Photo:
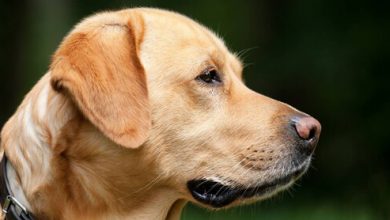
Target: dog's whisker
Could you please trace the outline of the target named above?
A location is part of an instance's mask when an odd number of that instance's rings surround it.
[[[255,47],[252,47],[240,50],[239,52],[235,53],[235,55],[241,59],[244,55],[251,51],[255,49],[256,49],[260,48],[257,46],[253,46]]]

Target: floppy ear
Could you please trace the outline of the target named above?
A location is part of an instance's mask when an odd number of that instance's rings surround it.
[[[147,88],[144,70],[138,56],[138,43],[130,22],[123,24],[113,24],[99,25],[92,29],[74,31],[64,40],[55,54],[51,66],[51,83],[54,89],[69,95],[83,114],[104,134],[114,142],[128,148],[137,148],[146,140],[148,132],[151,126],[150,112]]]

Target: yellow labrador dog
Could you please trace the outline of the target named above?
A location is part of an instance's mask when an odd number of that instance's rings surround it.
[[[8,162],[2,172],[9,184],[8,197],[3,205],[5,212],[23,207],[31,218],[40,219],[161,219],[179,219],[182,207],[189,201],[210,208],[223,208],[264,199],[289,186],[307,170],[322,127],[317,120],[285,104],[256,93],[245,86],[242,80],[242,65],[238,58],[227,49],[222,40],[205,27],[182,15],[158,9],[137,8],[118,11],[99,13],[84,20],[75,27],[63,41],[55,53],[49,70],[28,94],[16,112],[7,122],[1,132],[1,147]]]

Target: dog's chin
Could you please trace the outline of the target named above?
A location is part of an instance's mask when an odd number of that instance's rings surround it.
[[[228,206],[233,203],[237,201],[237,203],[244,203],[248,201],[252,202],[263,199],[269,197],[282,190],[288,187],[304,173],[307,169],[308,165],[302,167],[295,171],[287,174],[282,177],[276,178],[270,182],[266,182],[255,187],[250,187],[229,185],[225,185],[219,182],[211,180],[203,179],[197,179],[191,180],[186,184],[193,198],[197,201],[204,205],[214,208],[222,208]]]

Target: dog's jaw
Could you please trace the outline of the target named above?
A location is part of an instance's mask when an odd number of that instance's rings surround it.
[[[221,182],[207,179],[202,179],[190,180],[187,184],[188,189],[195,200],[203,205],[217,209],[231,206],[233,204],[246,203],[262,200],[270,197],[290,186],[306,172],[310,164],[310,157],[300,165],[289,172],[284,172],[280,177],[276,177],[272,180],[267,182],[262,181],[254,186],[246,186],[237,184],[230,184],[226,185]],[[236,181],[228,181],[232,183]]]

